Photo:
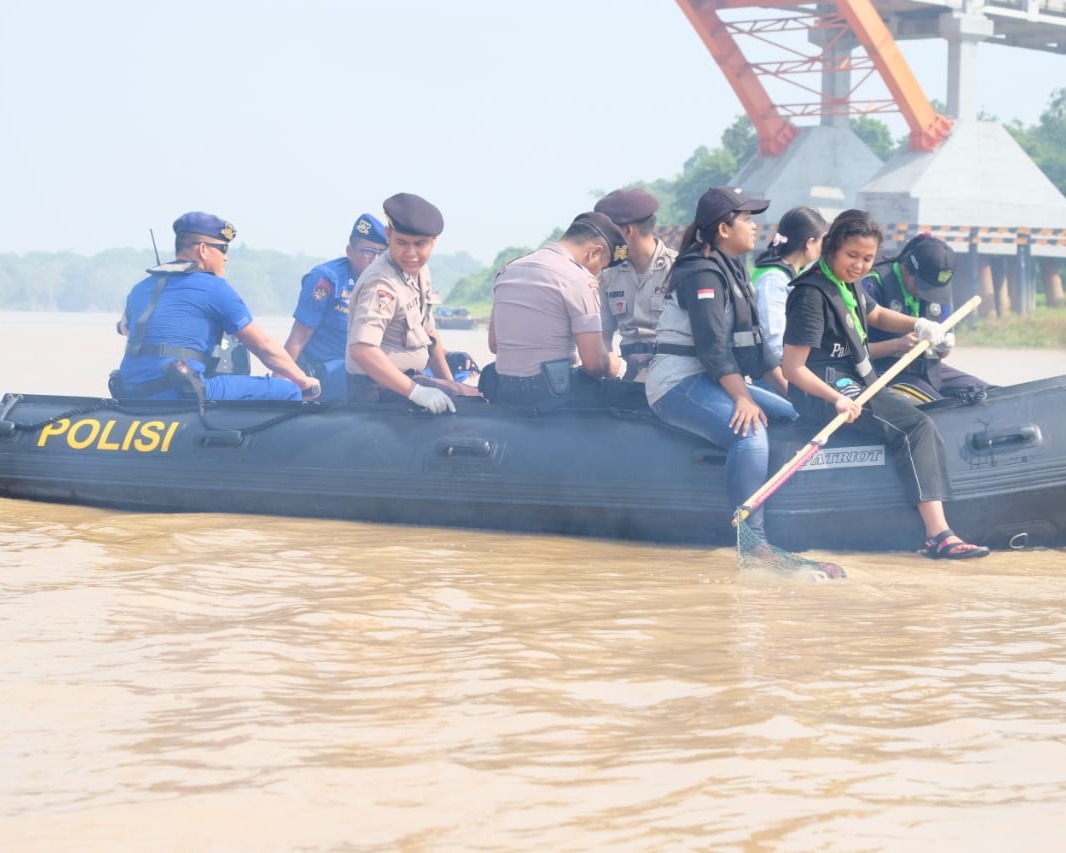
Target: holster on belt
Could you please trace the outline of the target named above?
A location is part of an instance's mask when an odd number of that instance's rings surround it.
[[[542,362],[540,368],[541,375],[545,382],[546,388],[551,395],[557,397],[568,396],[571,390],[572,374],[572,367],[569,359],[557,359],[552,361]]]

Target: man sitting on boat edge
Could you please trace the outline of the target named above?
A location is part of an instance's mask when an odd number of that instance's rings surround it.
[[[624,262],[627,252],[624,234],[605,213],[591,212],[579,214],[559,239],[511,262],[500,272],[494,285],[488,347],[498,357],[493,370],[482,373],[483,389],[490,400],[542,413],[570,404],[601,404],[602,395],[600,379],[621,377],[626,364],[606,349],[603,336],[598,277],[604,269]]]
[[[284,347],[302,369],[319,379],[322,384],[322,400],[343,400],[347,398],[346,354],[350,296],[361,273],[388,248],[384,224],[371,214],[363,213],[355,221],[343,256],[317,265],[303,276],[297,305],[293,313],[293,323]]]
[[[127,298],[123,317],[128,327],[128,340],[122,362],[109,383],[116,396],[149,399],[178,399],[192,397],[214,400],[288,400],[315,399],[320,393],[320,383],[299,368],[285,350],[254,320],[245,302],[222,276],[236,229],[228,222],[212,214],[196,211],[184,214],[174,222],[176,260],[148,269],[149,276],[134,286]],[[272,371],[274,376],[206,375],[212,352],[225,333],[234,335]]]
[[[626,361],[625,380],[642,380],[645,369],[653,356],[657,323],[663,309],[666,291],[666,279],[678,253],[664,244],[654,233],[659,202],[653,195],[639,188],[613,190],[596,203],[594,210],[609,216],[622,232],[627,244],[627,259],[620,264],[603,271],[600,276],[601,316],[606,349],[612,351],[615,331],[619,333],[621,357]]]
[[[348,399],[365,404],[407,399],[435,414],[456,410],[450,395],[478,396],[476,389],[455,382],[434,322],[433,307],[440,301],[433,289],[428,263],[437,238],[444,228],[440,210],[420,196],[400,192],[383,201],[388,249],[361,274],[350,300],[347,345]],[[433,379],[425,375],[427,367],[432,371]]]

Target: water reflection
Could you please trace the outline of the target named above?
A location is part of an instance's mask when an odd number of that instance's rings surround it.
[[[734,552],[244,516],[139,515],[7,501],[0,531],[0,634],[5,773],[0,784],[0,835],[9,849],[144,849],[529,849],[879,849],[951,843],[988,850],[1009,838],[1048,848],[1066,789],[1063,553],[995,554],[980,565],[936,563],[911,555],[837,555],[852,575],[848,583],[811,585],[737,574]]]

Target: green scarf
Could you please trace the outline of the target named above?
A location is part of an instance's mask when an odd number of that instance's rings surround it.
[[[893,272],[896,277],[903,295],[905,305],[912,317],[921,317],[921,306],[920,301],[909,292],[903,280],[902,274],[898,262],[893,262],[892,267]]]
[[[858,315],[858,302],[856,297],[845,283],[836,277],[824,261],[820,259],[819,263],[822,273],[837,286],[846,307],[852,319],[861,341],[864,345],[867,340],[866,330]]]

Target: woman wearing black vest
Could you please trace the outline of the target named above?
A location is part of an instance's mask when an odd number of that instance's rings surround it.
[[[824,239],[821,259],[795,279],[787,304],[782,369],[790,384],[789,394],[802,418],[823,425],[838,414],[846,414],[848,423],[886,443],[894,454],[899,474],[925,525],[924,553],[931,558],[960,559],[986,556],[989,549],[963,542],[948,526],[942,505],[949,492],[944,443],[934,423],[913,402],[890,390],[881,390],[861,408],[854,399],[877,378],[867,351],[867,323],[883,330],[902,334],[911,332],[935,345],[943,341],[945,330],[939,323],[898,313],[870,300],[858,283],[870,270],[882,240],[882,230],[867,212],[847,209],[836,218]]]
[[[726,450],[726,478],[729,497],[738,506],[761,486],[767,476],[769,449],[766,427],[771,418],[794,420],[797,413],[785,397],[786,387],[776,356],[764,343],[753,291],[740,258],[754,248],[758,228],[751,215],[765,210],[770,202],[746,197],[739,189],[720,187],[708,190],[699,200],[694,222],[687,229],[666,285],[667,294],[657,327],[656,354],[649,365],[644,388],[651,408],[665,422],[697,435]],[[747,520],[752,530],[764,539],[762,511],[756,509]],[[754,380],[764,376],[781,394],[747,384],[745,376]]]

